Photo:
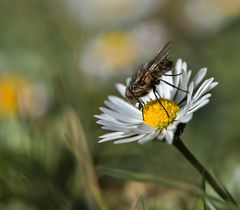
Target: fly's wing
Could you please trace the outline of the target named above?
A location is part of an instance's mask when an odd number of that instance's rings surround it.
[[[168,42],[158,53],[155,57],[155,58],[151,60],[148,64],[147,68],[148,68],[150,72],[154,71],[157,66],[159,65],[162,60],[167,59],[167,58],[169,55],[171,51],[172,47],[172,42]]]
[[[157,66],[165,59],[167,59],[171,51],[172,47],[172,42],[168,42],[158,53],[150,62],[148,62],[141,67],[143,68],[139,71],[139,75],[141,71],[141,81],[145,81],[146,78],[155,71]]]
[[[150,74],[155,71],[157,66],[159,65],[162,60],[167,59],[167,58],[170,53],[172,45],[172,42],[168,42],[159,52],[150,62],[148,62],[141,66],[139,70],[134,74],[130,83],[131,89],[135,89],[140,87],[144,85],[146,81]]]

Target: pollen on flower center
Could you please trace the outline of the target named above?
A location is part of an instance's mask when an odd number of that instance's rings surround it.
[[[171,123],[175,120],[177,114],[180,110],[180,107],[173,101],[167,100],[169,99],[164,99],[160,98],[158,102],[158,100],[152,100],[148,102],[147,103],[143,110],[145,124],[158,128],[163,129],[161,128],[165,128]],[[160,100],[161,104],[159,102]],[[163,105],[164,107],[164,108],[162,107]],[[165,111],[164,109],[165,107]],[[166,112],[167,110],[167,114]]]

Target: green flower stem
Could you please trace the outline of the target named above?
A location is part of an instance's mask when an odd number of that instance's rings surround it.
[[[173,142],[173,144],[183,156],[187,159],[204,178],[215,191],[220,197],[226,201],[231,203],[237,206],[237,204],[236,202],[230,194],[223,190],[223,189],[217,182],[213,177],[206,169],[198,160],[193,154],[182,141],[179,137],[180,136],[175,136],[175,138]]]

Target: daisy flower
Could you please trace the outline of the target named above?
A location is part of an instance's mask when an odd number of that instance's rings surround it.
[[[170,76],[164,75],[161,79],[167,82],[166,83],[162,81],[156,87],[161,105],[154,95],[153,91],[150,91],[149,94],[141,98],[141,100],[145,105],[142,111],[138,109],[138,103],[134,106],[124,100],[126,87],[124,84],[116,84],[117,89],[122,97],[113,96],[109,96],[105,103],[106,107],[100,107],[101,114],[94,117],[98,118],[97,123],[101,125],[103,129],[110,131],[110,133],[100,136],[100,142],[113,141],[116,143],[125,143],[137,141],[137,142],[142,143],[155,139],[164,140],[169,144],[173,143],[174,136],[177,129],[180,124],[186,124],[192,119],[193,113],[207,104],[211,95],[209,91],[215,87],[218,83],[214,81],[214,77],[203,81],[203,80],[207,72],[206,68],[201,68],[194,77],[191,77],[191,70],[187,70],[187,63],[180,59],[177,60],[175,68],[167,73],[170,75],[181,74],[177,76]],[[126,85],[128,85],[131,79],[128,79]]]
[[[125,143],[137,141],[137,142],[142,143],[147,142],[154,139],[163,140],[172,145],[185,157],[213,189],[226,203],[226,205],[233,205],[233,207],[238,207],[238,205],[234,198],[221,186],[188,148],[180,138],[181,128],[192,119],[193,113],[207,104],[211,95],[209,91],[213,89],[218,83],[214,81],[214,78],[210,78],[204,81],[203,80],[207,72],[206,68],[201,68],[194,77],[191,77],[191,70],[187,70],[187,64],[180,59],[176,63],[175,68],[166,75],[162,76],[161,81],[156,87],[156,91],[159,95],[159,98],[156,98],[152,90],[145,96],[139,99],[145,104],[142,110],[138,110],[139,104],[133,106],[124,100],[126,88],[131,80],[132,79],[127,79],[126,86],[122,84],[117,84],[116,86],[122,98],[115,96],[109,96],[105,103],[106,107],[100,107],[102,114],[94,116],[99,119],[97,123],[103,126],[102,128],[111,132],[101,136],[99,142],[114,141],[114,143]],[[206,196],[205,190],[203,195]]]

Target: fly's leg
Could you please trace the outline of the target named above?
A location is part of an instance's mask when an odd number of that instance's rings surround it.
[[[158,85],[160,81],[159,82],[158,76],[154,73],[151,74],[154,80],[153,81],[151,87],[152,85],[153,92],[155,96],[155,97],[166,113],[168,118],[169,118],[169,114],[165,108],[162,103],[159,99],[160,98],[160,94],[158,93],[156,89],[156,85]],[[159,96],[159,97],[155,94],[157,93]]]
[[[159,80],[157,76],[153,73],[152,75],[155,80],[159,82],[157,82],[159,85],[160,80],[161,81],[167,84],[172,87],[176,88],[178,90],[182,91],[186,93],[188,93],[188,91],[186,90],[184,90],[176,86],[175,86],[172,84],[162,79]],[[164,76],[178,76],[182,74],[183,73],[178,73],[180,74],[170,74],[172,75],[168,74],[164,74]]]
[[[157,100],[162,107],[166,113],[169,119],[169,114],[163,105],[162,102],[159,100],[159,97],[157,96],[157,94],[159,95],[159,93],[157,92],[156,87],[155,85],[153,86],[153,92]],[[157,93],[157,94],[156,93]]]
[[[139,104],[138,108],[141,109],[143,109],[145,105],[145,103],[141,100],[137,99],[137,100]]]
[[[143,122],[144,120],[144,109],[145,103],[142,101],[138,99],[139,104],[138,108],[142,111]]]
[[[180,74],[164,74],[164,76],[179,76],[183,73],[178,73]]]
[[[177,87],[170,83],[164,80],[161,79],[159,80],[167,84],[172,87],[176,88],[178,90],[182,91],[186,93],[188,93],[188,91],[186,90],[180,89],[182,88]]]

